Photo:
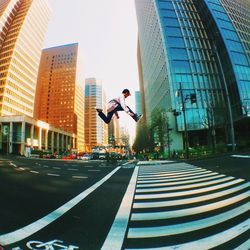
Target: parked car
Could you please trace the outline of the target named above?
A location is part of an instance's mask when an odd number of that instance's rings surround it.
[[[105,160],[106,158],[106,153],[99,153],[99,159],[101,160]]]
[[[82,160],[91,160],[92,158],[93,157],[89,154],[85,154],[79,158]]]

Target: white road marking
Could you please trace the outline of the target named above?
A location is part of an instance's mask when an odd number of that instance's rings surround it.
[[[72,178],[85,179],[89,177],[83,176],[72,176]]]
[[[209,172],[205,174],[201,174],[194,176],[185,177],[175,178],[166,178],[162,179],[150,180],[139,181],[136,183],[157,183],[164,182],[164,183],[168,182],[184,180],[193,180],[198,179],[202,177],[218,175],[218,173],[216,172],[207,171]]]
[[[66,170],[70,171],[80,171],[78,169],[74,169],[71,168]]]
[[[61,175],[50,173],[46,174],[49,176],[53,176],[57,177]]]
[[[24,171],[26,169],[21,167],[18,169]]]
[[[30,172],[33,173],[38,174],[39,172],[31,170]]]
[[[198,179],[192,180],[194,179],[190,180],[180,181],[166,182],[156,183],[142,184],[138,184],[137,187],[139,188],[152,187],[167,186],[171,186],[183,184],[193,183],[200,182],[208,180],[211,180],[223,177],[226,175],[219,175],[218,173],[218,175],[207,177],[201,177]]]
[[[167,236],[185,233],[213,226],[226,221],[242,214],[248,211],[249,210],[250,202],[247,203],[236,208],[230,210],[226,212],[215,215],[207,218],[194,221],[172,225],[166,226],[151,227],[137,228],[130,228],[128,232],[128,238],[147,238]]]
[[[138,171],[139,167],[137,165],[135,168],[129,184],[126,192],[124,196],[119,209],[117,213],[114,221],[107,237],[101,249],[104,250],[121,249],[124,239],[129,219],[135,189],[137,174],[138,176]]]
[[[135,195],[135,199],[152,199],[167,198],[172,197],[185,196],[190,195],[203,193],[215,190],[222,188],[228,187],[232,185],[234,185],[243,181],[242,179],[238,179],[229,182],[218,185],[212,186],[210,187],[197,189],[193,190],[178,192],[166,193],[148,194],[141,194]]]
[[[204,171],[206,169],[198,168],[193,168],[189,170],[185,169],[181,170],[172,170],[158,171],[153,172],[155,173],[150,172],[152,173],[139,173],[138,177],[139,176],[141,178],[146,177],[150,177],[165,176],[165,175],[167,176],[171,174],[173,175],[174,174],[190,173],[195,172],[202,170]]]
[[[212,185],[228,181],[235,179],[234,177],[223,177],[225,178],[221,178],[218,180],[209,181],[200,183],[185,185],[170,187],[166,187],[144,188],[140,188],[136,189],[136,193],[145,193],[156,192],[160,192],[176,190],[188,189],[197,188],[204,186]]]
[[[248,182],[233,188],[211,194],[201,196],[192,198],[188,198],[176,200],[165,201],[143,202],[136,202],[133,204],[133,208],[156,208],[174,206],[188,204],[206,201],[208,200],[217,198],[234,193],[250,186],[250,182]]]
[[[190,249],[195,250],[206,249],[210,249],[214,248],[231,240],[237,237],[245,232],[250,229],[250,219],[248,219],[241,223],[236,226],[217,234],[201,239],[177,245],[173,245],[168,247],[167,246],[154,248],[147,248],[147,250],[174,250],[172,249],[185,250]],[[249,242],[250,240],[249,240],[237,248],[234,249],[239,250],[246,250],[249,246]],[[130,249],[125,249],[128,250]]]
[[[231,157],[245,158],[250,158],[250,155],[231,155]]]
[[[157,176],[159,180],[161,178],[164,177],[170,177],[174,178],[172,177],[188,176],[196,175],[198,172],[198,174],[206,172],[208,170],[203,169],[199,169],[199,170],[192,171],[188,171],[172,173],[168,173],[152,176],[140,176],[139,174],[138,178],[139,180],[146,179],[144,180],[155,179]]]
[[[61,168],[59,167],[51,167],[54,169],[61,170]]]
[[[234,249],[235,250],[245,250],[250,248],[250,239],[249,239],[243,243],[239,246]]]
[[[48,168],[50,166],[47,165],[43,165],[43,167]]]
[[[90,172],[100,172],[102,170],[87,170]]]
[[[171,211],[153,212],[137,213],[133,213],[131,219],[133,221],[138,221],[157,220],[175,218],[193,215],[208,212],[234,204],[243,200],[249,197],[250,195],[250,191],[246,192],[241,194],[224,200],[212,203],[206,205],[198,206],[190,208],[182,209]]]
[[[188,169],[186,168],[181,168],[175,169],[177,168],[171,169],[165,167],[164,169],[158,169],[158,168],[153,171],[139,171],[139,176],[146,175],[151,175],[160,174],[169,173],[182,172],[193,171],[198,170],[203,168],[193,167]]]
[[[72,208],[80,202],[100,186],[105,182],[116,172],[120,169],[120,166],[107,175],[102,179],[69,201],[54,211],[40,219],[24,227],[12,232],[6,234],[0,235],[0,241],[3,246],[11,244],[17,242],[26,238],[47,226],[48,225],[63,215]]]
[[[14,166],[16,169],[18,166],[12,162],[8,163],[12,166]]]

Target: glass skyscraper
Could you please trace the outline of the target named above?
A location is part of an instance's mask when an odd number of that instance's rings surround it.
[[[172,133],[174,148],[182,148],[182,132],[186,129],[191,136],[190,140],[191,144],[205,144],[208,127],[219,128],[227,127],[228,134],[227,143],[234,143],[235,131],[240,126],[249,127],[250,108],[250,83],[249,36],[250,32],[249,17],[249,2],[242,0],[238,1],[208,0],[195,1],[167,0],[135,0],[139,31],[139,46],[141,58],[141,75],[143,89],[145,96],[145,106],[148,124],[150,121],[150,117],[153,110],[158,107],[164,108],[168,114],[170,125],[173,129]]]

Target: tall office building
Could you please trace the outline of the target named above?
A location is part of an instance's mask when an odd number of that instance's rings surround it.
[[[101,107],[105,113],[106,109],[106,99],[104,91],[102,86],[102,82],[95,78],[87,78],[85,84],[85,138],[86,148],[90,153],[95,146],[100,146],[107,145],[108,141],[107,125],[101,120],[96,111],[94,107]]]
[[[37,80],[37,76],[44,37],[47,27],[50,14],[50,11],[47,0],[1,0],[0,3],[0,116],[17,115],[26,115],[33,118],[35,93]]]
[[[72,145],[80,151],[85,151],[84,138],[84,80],[83,67],[79,51],[79,45],[76,43],[43,49],[42,54],[38,77],[36,97],[35,110],[35,117],[38,119],[46,122],[53,126],[65,131],[75,134],[76,140]]]
[[[141,98],[140,91],[135,91],[135,109],[137,114],[142,114],[141,107]]]
[[[168,114],[173,142],[172,148],[179,149],[183,148],[183,138],[182,134],[185,130],[190,135],[189,140],[191,145],[200,144],[206,144],[207,132],[210,127],[227,127],[228,134],[227,143],[233,143],[242,136],[246,135],[249,126],[250,108],[250,62],[249,58],[250,10],[249,1],[243,0],[236,1],[230,0],[203,0],[199,1],[161,0],[135,0],[139,32],[139,58],[138,63],[141,67],[142,90],[144,95],[146,117],[149,124],[152,112],[159,107],[164,108]],[[222,136],[217,133],[217,140],[223,140]]]

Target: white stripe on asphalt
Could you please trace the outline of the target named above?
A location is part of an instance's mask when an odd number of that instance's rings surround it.
[[[73,169],[72,170],[71,168],[66,170],[70,171],[80,171],[77,169]]]
[[[245,158],[250,158],[250,155],[231,155],[231,157]]]
[[[61,170],[61,168],[59,167],[51,167],[54,169]]]
[[[46,174],[49,176],[53,176],[58,177],[61,175],[50,173]]]
[[[121,249],[124,239],[130,214],[135,188],[138,171],[139,167],[137,165],[135,168],[128,187],[126,192],[124,196],[119,209],[117,213],[114,221],[106,239],[101,249],[104,250],[114,250]]]
[[[169,173],[161,174],[156,176],[152,176],[154,175],[144,177],[143,175],[142,178],[139,174],[138,179],[140,180],[145,179],[145,180],[149,179],[153,179],[157,177],[160,179],[160,178],[165,177],[169,177],[173,178],[174,177],[185,176],[189,176],[197,174],[206,172],[208,170],[202,169],[199,170],[191,171],[178,172],[174,173]]]
[[[89,177],[83,176],[72,176],[72,178],[85,179]]]
[[[209,180],[211,180],[219,178],[226,176],[222,174],[220,176],[219,174],[215,176],[205,177],[200,177],[199,179],[191,180],[180,181],[166,182],[156,183],[142,184],[138,184],[137,187],[140,188],[153,187],[168,186],[172,186],[191,183],[201,182]]]
[[[218,185],[205,188],[198,189],[186,191],[169,193],[148,194],[141,194],[135,195],[135,199],[152,199],[165,198],[174,197],[191,195],[196,194],[203,193],[215,190],[222,188],[228,187],[232,185],[239,183],[244,181],[240,179],[238,179],[236,180]]]
[[[225,177],[218,180],[209,181],[200,183],[185,185],[170,187],[146,188],[140,188],[136,189],[136,193],[145,193],[156,192],[160,192],[176,190],[188,189],[197,188],[205,186],[212,185],[228,181],[235,179],[234,177]]]
[[[100,170],[87,170],[90,172],[98,172],[102,170]]]
[[[132,221],[136,221],[157,220],[162,220],[166,219],[175,218],[193,215],[208,212],[228,206],[234,204],[243,200],[249,197],[250,195],[250,191],[241,194],[224,200],[212,203],[206,205],[198,206],[190,208],[176,210],[170,211],[155,212],[135,213],[132,214],[131,219]]]
[[[193,249],[191,250],[210,249],[219,246],[237,237],[245,232],[250,229],[250,219],[248,219],[241,223],[236,226],[217,234],[201,239],[177,245],[175,245],[167,247],[167,246],[155,248],[147,248],[147,250],[171,250],[175,249],[182,250]],[[246,250],[249,246],[247,243],[249,243],[249,240],[246,242],[245,248],[235,248],[238,250]],[[133,250],[131,249],[125,249],[128,250]]]
[[[106,181],[116,172],[120,169],[120,165],[110,173],[103,178],[92,186],[75,197],[54,211],[40,219],[22,228],[12,232],[1,235],[0,236],[0,241],[3,246],[11,244],[19,241],[24,239],[42,229],[60,217],[64,214],[71,209],[85,198],[94,191],[101,185]]]
[[[249,239],[243,243],[239,246],[234,249],[235,250],[245,250],[250,248],[250,239]]]
[[[232,194],[234,193],[250,186],[250,182],[248,182],[233,188],[228,189],[226,190],[211,194],[192,198],[179,199],[179,200],[162,201],[156,202],[158,201],[150,202],[136,202],[133,204],[133,208],[156,208],[174,206],[188,204],[206,201],[212,199],[218,198],[227,195]]]
[[[34,171],[29,171],[32,173],[38,174],[40,172]]]
[[[215,215],[207,218],[194,221],[167,226],[150,227],[138,228],[130,228],[128,232],[128,238],[149,238],[167,236],[180,234],[202,229],[213,226],[231,219],[244,213],[248,211],[249,211],[250,202],[247,203],[236,208],[230,210],[226,212]]]
[[[163,183],[168,182],[184,180],[193,180],[198,179],[202,177],[217,175],[219,174],[216,172],[208,171],[207,174],[202,174],[204,173],[194,176],[187,177],[173,178],[166,178],[158,180],[159,179],[153,180],[147,180],[141,181],[137,181],[137,183],[158,183],[165,182]]]
[[[157,169],[154,171],[146,172],[148,171],[144,172],[146,171],[140,171],[139,174],[140,177],[146,175],[144,176],[152,175],[163,174],[170,173],[181,172],[185,172],[189,171],[190,172],[202,169],[203,168],[193,167],[189,169],[185,168],[181,169],[172,169],[174,170],[166,168],[164,169]]]

